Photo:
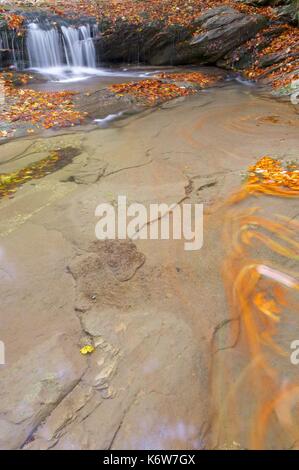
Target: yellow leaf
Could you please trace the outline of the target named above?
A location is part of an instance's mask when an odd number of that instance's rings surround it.
[[[85,355],[93,353],[95,349],[92,345],[87,345],[85,346],[80,349],[80,353],[83,355]]]

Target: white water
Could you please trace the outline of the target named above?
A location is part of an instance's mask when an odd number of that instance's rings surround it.
[[[43,29],[36,23],[32,23],[28,25],[28,31],[26,44],[29,58],[30,68],[39,72],[47,76],[51,79],[65,82],[70,81],[75,81],[87,78],[93,74],[97,74],[96,65],[96,54],[91,33],[91,28],[88,24],[77,28],[62,26],[60,30],[53,28],[47,30]]]
[[[105,117],[106,118],[98,119],[94,119],[94,122],[99,125],[99,127],[105,128],[109,126],[109,122],[110,123],[122,117],[124,113],[125,112],[121,111],[115,114],[110,114]]]
[[[67,63],[69,67],[83,67],[96,68],[95,49],[91,35],[90,26],[88,25],[86,26],[81,26],[77,29],[70,27],[62,26],[61,30],[64,49],[65,54]]]
[[[113,71],[96,67],[96,53],[93,40],[94,26],[84,25],[76,27],[63,25],[59,28],[44,29],[38,23],[29,23],[28,28],[26,43],[30,69],[35,71],[45,76],[50,80],[55,82],[68,83],[87,79],[93,76],[113,77],[117,76],[128,77],[145,77],[155,72],[142,73],[144,72],[121,71]]]

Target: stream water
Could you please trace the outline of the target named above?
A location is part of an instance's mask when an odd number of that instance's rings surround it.
[[[122,422],[113,445],[117,448],[186,448],[218,447],[225,448],[250,448],[256,410],[261,404],[261,396],[252,392],[250,379],[238,390],[241,406],[224,413],[218,409],[230,392],[230,385],[240,377],[251,359],[246,363],[246,348],[232,348],[226,336],[217,339],[217,350],[228,349],[222,356],[211,350],[211,338],[220,325],[225,325],[232,314],[227,303],[222,268],[228,247],[221,241],[227,208],[222,205],[232,192],[240,188],[248,167],[264,155],[271,155],[286,161],[298,158],[298,115],[292,106],[269,98],[254,88],[235,81],[226,81],[197,95],[167,103],[156,109],[109,123],[105,130],[91,125],[15,140],[1,145],[0,173],[9,173],[32,164],[58,149],[75,149],[78,155],[64,167],[46,177],[23,185],[12,199],[0,200],[0,251],[1,339],[5,342],[11,377],[14,364],[18,364],[55,334],[66,333],[77,350],[82,327],[121,351],[121,356],[105,357],[109,367],[117,363],[108,379],[112,399],[97,407],[97,392],[92,396],[93,411],[84,400],[69,423],[59,424],[59,436],[55,442],[47,441],[52,448],[105,448],[107,439]],[[136,240],[136,246],[145,256],[145,264],[126,282],[119,281],[101,261],[92,275],[92,258],[97,259],[95,248],[95,207],[102,202],[114,203],[120,194],[147,207],[154,202],[173,204],[187,199],[192,203],[204,203],[204,246],[199,252],[185,252],[182,240]],[[238,206],[243,212],[258,206],[267,220],[275,213],[290,219],[298,217],[297,201],[260,196]],[[58,40],[52,30],[42,34],[34,27],[30,39],[32,67],[60,67],[61,59],[53,53],[41,58],[37,40],[43,48]],[[281,436],[286,426],[283,420],[266,423],[270,430],[265,441],[253,444],[270,447],[289,446],[295,429]],[[91,49],[88,36],[73,58],[71,50],[66,51],[67,67],[92,66]],[[298,319],[290,309],[281,325],[280,340],[287,349],[290,341],[297,339]],[[296,379],[297,370],[286,357],[279,361],[278,388]],[[22,407],[22,414],[31,404],[13,391],[5,412]],[[211,422],[211,409],[218,415],[210,438],[204,431],[204,423]],[[96,355],[85,382],[98,374],[101,361]],[[251,258],[274,262],[273,255],[258,249]],[[280,270],[295,271],[294,261],[279,259]],[[69,363],[63,356],[59,358],[59,374],[68,374]],[[39,364],[41,373],[49,374],[49,356],[42,357]],[[75,89],[101,86],[97,80],[77,83]],[[41,433],[29,443],[32,448],[46,445]],[[44,429],[48,421],[47,413],[42,406],[37,411]],[[24,380],[26,366],[17,368],[15,382]],[[64,47],[68,48],[68,35],[80,33],[64,31]],[[211,382],[218,385],[218,394],[211,394]],[[224,363],[232,369],[223,377]],[[73,259],[79,260],[79,268],[72,268]],[[51,89],[55,83],[39,85]],[[125,258],[125,266],[130,266],[131,258]]]

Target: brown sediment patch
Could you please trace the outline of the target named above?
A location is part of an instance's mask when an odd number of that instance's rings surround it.
[[[261,117],[257,119],[258,122],[264,124],[286,124],[292,126],[296,126],[297,124],[296,122],[291,120],[285,121],[278,115],[269,115],[267,116]]]
[[[106,241],[99,241],[91,246],[88,254],[75,259],[68,269],[76,281],[77,289],[77,302],[76,307],[78,311],[84,311],[100,302],[103,307],[104,304],[117,306],[120,308],[129,308],[129,305],[137,301],[138,296],[144,297],[146,290],[142,273],[138,278],[136,282],[131,283],[124,282],[133,279],[138,270],[142,267],[145,261],[145,257],[143,253],[139,252],[133,242],[126,240],[108,240]]]

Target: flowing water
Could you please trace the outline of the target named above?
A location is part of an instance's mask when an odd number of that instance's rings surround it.
[[[96,32],[96,27],[88,24],[76,27],[62,25],[60,29],[55,28],[43,29],[39,24],[33,23],[29,23],[28,28],[26,42],[30,68],[50,77],[56,77],[60,80],[65,80],[74,76],[77,80],[82,77],[97,73],[96,68],[96,54],[93,41],[93,37]]]
[[[13,32],[0,31],[0,49],[11,50],[11,62],[14,67],[19,70],[30,69],[44,76],[49,80],[64,82],[74,82],[86,79],[92,76],[109,76],[110,72],[104,69],[99,66],[94,43],[95,39],[99,36],[98,28],[96,24],[69,25],[57,23],[54,25],[48,21],[41,20],[37,20],[30,22],[28,18],[26,25],[26,32],[25,37],[21,39]]]
[[[268,359],[279,369],[273,386],[262,367],[253,375],[247,374],[259,360],[234,332],[226,329],[238,315],[230,306],[230,290],[243,266],[259,260],[267,267],[289,275],[297,269],[293,259],[276,257],[275,251],[258,247],[252,253],[234,252],[236,235],[248,228],[254,209],[260,208],[262,219],[255,219],[256,230],[264,230],[274,213],[294,222],[298,216],[298,203],[293,199],[254,195],[232,208],[224,204],[230,195],[241,188],[248,167],[267,153],[284,161],[298,159],[298,115],[290,104],[277,102],[240,83],[230,81],[183,100],[175,100],[153,110],[108,124],[106,129],[90,126],[10,142],[1,146],[0,173],[7,173],[27,167],[58,149],[69,149],[67,164],[46,177],[29,182],[17,191],[14,198],[0,200],[1,310],[1,339],[5,341],[10,367],[59,331],[67,333],[75,345],[83,334],[81,326],[104,340],[106,353],[112,346],[122,353],[114,353],[107,364],[114,370],[109,377],[110,400],[104,400],[95,393],[90,401],[79,405],[70,423],[61,423],[57,440],[44,442],[43,437],[52,421],[42,409],[38,415],[43,422],[29,446],[36,448],[49,445],[53,448],[103,448],[113,441],[113,448],[248,448],[263,446],[278,448],[294,446],[299,425],[287,420],[288,408],[280,400],[275,409],[266,390],[281,397],[284,385],[296,383],[297,368],[291,364],[288,356],[276,357],[277,351],[267,350]],[[136,240],[137,249],[145,255],[145,262],[127,282],[119,281],[97,256],[95,241],[96,206],[102,202],[116,203],[118,195],[126,195],[129,202],[179,204],[183,202],[204,203],[204,245],[200,251],[185,252],[183,240]],[[288,349],[290,341],[297,339],[296,299],[291,299],[282,318],[278,340]],[[65,39],[65,57],[74,67],[88,59],[87,45],[83,32],[68,31],[64,37],[82,37],[83,44],[73,57]],[[119,266],[117,256],[125,256],[121,269],[128,269],[132,260],[121,245],[110,250],[114,257],[112,272]],[[102,359],[94,356],[84,383],[98,375]],[[22,397],[12,393],[11,406],[25,411],[29,405]],[[44,48],[60,39],[52,32],[43,33]],[[51,66],[63,59],[51,54],[38,65]],[[31,46],[33,66],[38,64],[39,50]],[[59,374],[66,373],[68,365],[62,358],[59,364]],[[261,408],[263,429],[257,428],[256,417]],[[38,367],[46,373],[48,359],[41,359]],[[256,330],[247,331],[245,314],[245,333],[253,336],[251,344],[255,344]],[[225,223],[233,235],[223,239]],[[22,368],[18,368],[18,380],[22,380]],[[273,287],[265,280],[265,290]],[[259,437],[252,440],[256,429]],[[5,413],[12,412],[7,404]],[[266,405],[267,419],[263,410]]]

